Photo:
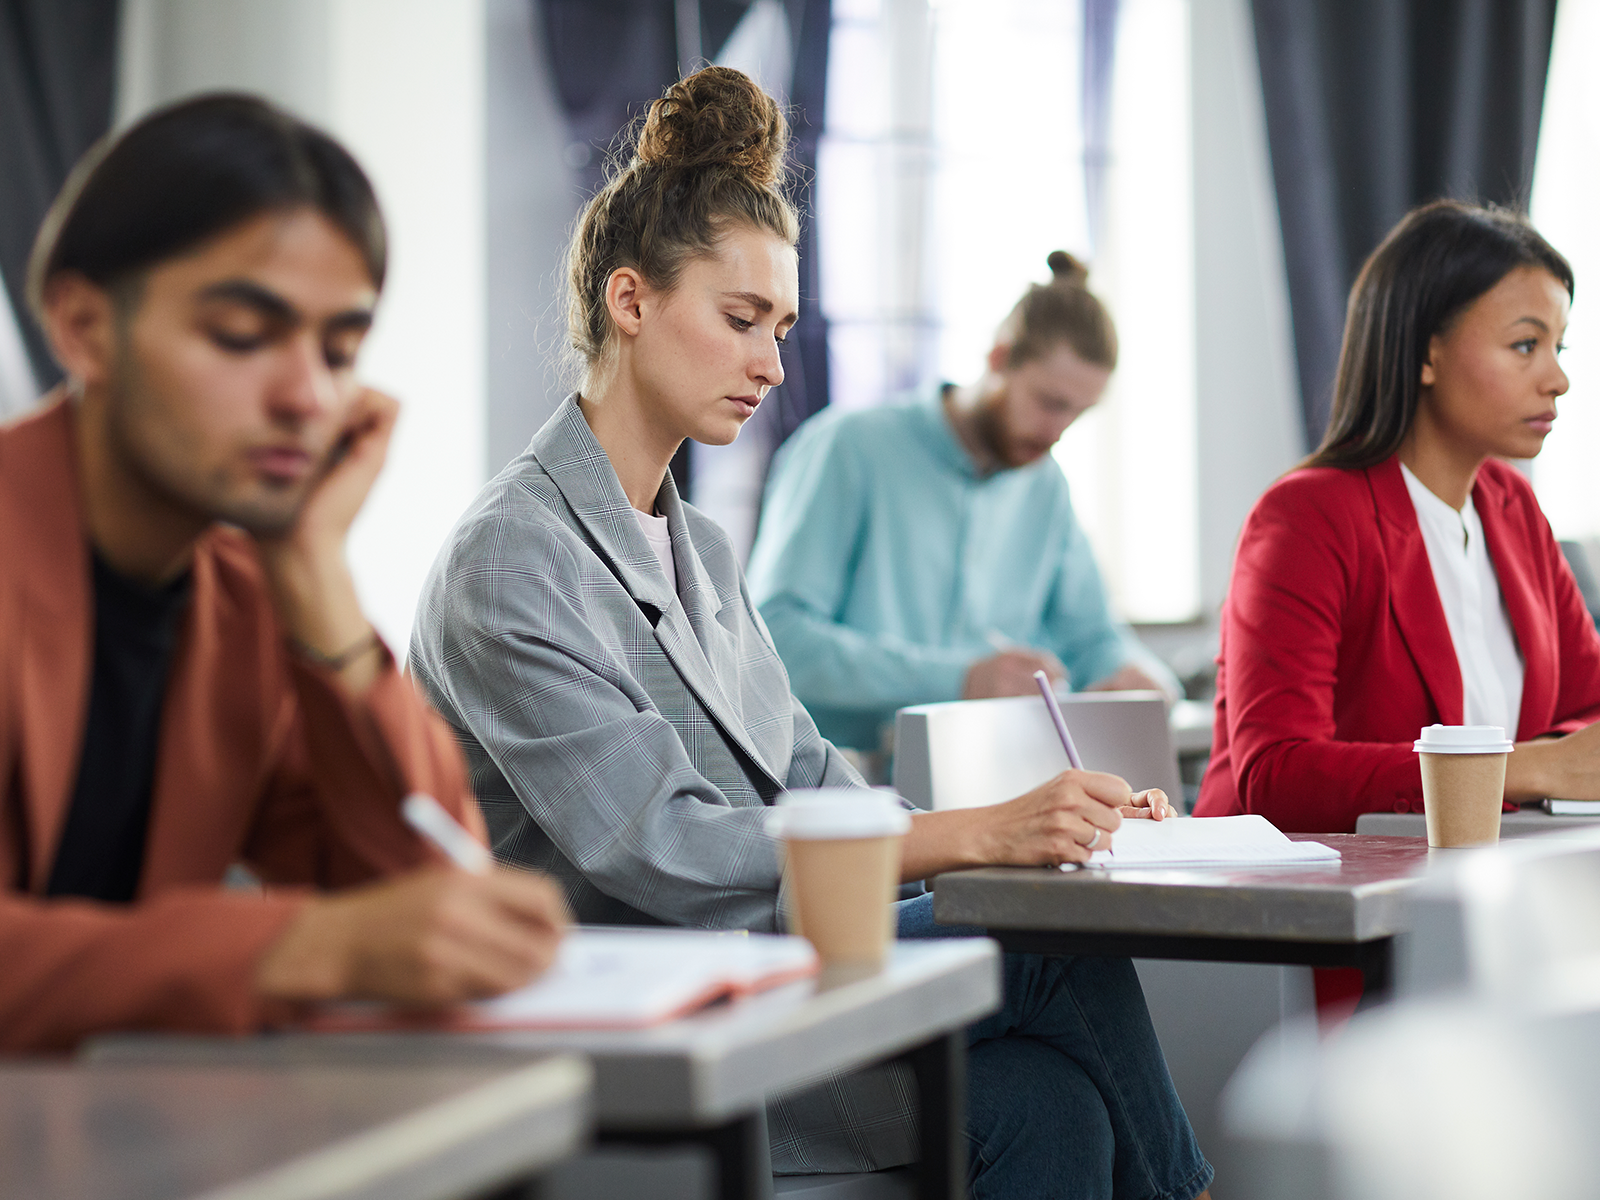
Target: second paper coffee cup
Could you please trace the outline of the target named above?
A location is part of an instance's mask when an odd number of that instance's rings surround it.
[[[767,831],[783,840],[789,882],[791,931],[810,939],[824,965],[869,967],[882,964],[893,932],[893,903],[899,883],[901,843],[910,826],[910,816],[891,793],[868,789],[827,788],[790,791],[781,796],[767,818]]]
[[[1428,844],[1434,847],[1463,847],[1496,842],[1499,837],[1507,754],[1514,749],[1503,728],[1494,726],[1448,726],[1436,724],[1423,728],[1414,748],[1420,759]]]

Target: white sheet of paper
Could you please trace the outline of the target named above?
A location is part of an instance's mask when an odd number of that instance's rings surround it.
[[[1159,822],[1141,819],[1125,820],[1114,835],[1112,850],[1093,853],[1089,866],[1109,868],[1163,866],[1262,865],[1339,861],[1340,851],[1318,842],[1292,841],[1263,817],[1254,813],[1234,816],[1210,818],[1172,818]]]

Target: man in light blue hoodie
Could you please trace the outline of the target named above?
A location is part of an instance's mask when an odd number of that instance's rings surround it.
[[[1079,689],[1158,688],[1177,698],[1176,679],[1111,612],[1091,549],[1074,516],[1066,480],[1049,452],[1069,424],[1100,399],[1116,363],[1116,335],[1108,313],[1085,285],[1087,272],[1070,254],[1051,254],[1052,283],[1032,286],[1001,326],[983,378],[967,388],[947,385],[908,402],[857,412],[824,411],[800,428],[775,459],[748,576],[752,593],[800,697],[826,737],[839,744],[875,751],[896,708],[957,699],[1030,694],[1033,672],[1041,669]]]

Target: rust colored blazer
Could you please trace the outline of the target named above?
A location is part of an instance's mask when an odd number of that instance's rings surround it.
[[[1420,769],[1411,745],[1428,723],[1461,724],[1464,692],[1459,667],[1413,506],[1396,457],[1364,470],[1313,468],[1292,472],[1263,494],[1244,526],[1223,611],[1213,750],[1195,815],[1259,812],[1287,831],[1350,832],[1363,811],[1422,811]],[[1576,729],[1600,719],[1600,637],[1528,482],[1508,464],[1490,460],[1480,469],[1473,496],[1525,669],[1517,741]]]
[[[220,525],[204,535],[194,555],[192,592],[166,689],[144,867],[136,901],[128,906],[42,897],[72,798],[87,719],[93,638],[90,553],[81,512],[70,403],[61,400],[0,430],[0,1051],[62,1049],[97,1031],[138,1029],[242,1032],[259,1026],[273,1014],[251,994],[255,962],[304,902],[304,888],[351,885],[428,862],[430,853],[399,817],[398,801],[412,789],[429,791],[477,832],[482,828],[454,739],[390,662],[367,695],[352,701],[326,673],[287,652],[251,539]],[[222,875],[237,861],[269,884],[260,895],[221,890]]]

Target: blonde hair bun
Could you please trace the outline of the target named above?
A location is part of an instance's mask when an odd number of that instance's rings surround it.
[[[1067,251],[1057,250],[1050,253],[1047,258],[1047,263],[1052,275],[1052,283],[1076,287],[1086,287],[1090,269]]]
[[[784,159],[788,143],[788,125],[778,105],[749,76],[730,68],[711,66],[674,83],[662,97],[652,102],[638,139],[635,154],[638,162],[671,170],[719,167],[741,174],[757,187],[779,187],[784,181]]]

